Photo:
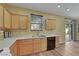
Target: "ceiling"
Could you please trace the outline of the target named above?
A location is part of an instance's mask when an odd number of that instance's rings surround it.
[[[78,17],[79,19],[79,3],[11,3],[9,4],[14,5],[18,7],[26,8],[39,11],[49,13],[58,15],[63,16],[64,16],[77,19]]]

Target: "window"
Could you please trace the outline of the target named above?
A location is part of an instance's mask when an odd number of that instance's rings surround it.
[[[38,30],[42,30],[42,16],[38,15],[31,14],[31,30],[35,31]]]

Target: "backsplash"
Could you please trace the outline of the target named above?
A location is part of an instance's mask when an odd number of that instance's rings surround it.
[[[30,32],[17,30],[16,31],[12,31],[11,33],[12,37],[16,37],[29,36],[37,36],[35,37],[43,35],[47,36],[51,35],[55,35],[55,31],[36,31]]]

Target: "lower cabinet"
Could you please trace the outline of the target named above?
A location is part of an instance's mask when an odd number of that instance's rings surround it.
[[[22,40],[24,39],[20,40],[17,40],[17,54],[21,56],[24,55],[32,54],[33,52],[33,41],[34,40],[30,39],[31,40],[27,39]]]
[[[33,46],[29,44],[27,45],[19,45],[18,54],[19,55],[21,56],[24,55],[32,54],[33,52]]]
[[[18,40],[10,47],[10,51],[13,56],[21,56],[28,55],[40,52],[46,50],[47,50],[47,39],[45,38],[46,39],[42,38],[35,38],[33,39],[24,39]]]
[[[39,41],[41,41],[41,48],[40,46],[41,50],[42,51],[46,51],[47,49],[47,38],[43,38]]]
[[[15,42],[10,48],[10,51],[13,56],[25,56],[36,53],[43,51],[46,51],[47,49],[47,38],[36,38],[32,39],[20,39]],[[58,42],[58,41],[59,40],[55,41]],[[55,45],[58,46],[58,44]],[[57,38],[58,40],[58,37]]]
[[[18,55],[18,51],[17,46],[18,48],[17,43],[16,41],[10,48],[10,52],[13,56],[17,56]]]
[[[40,48],[41,44],[40,46],[40,39],[34,39],[33,42],[33,53],[36,53],[41,51]]]

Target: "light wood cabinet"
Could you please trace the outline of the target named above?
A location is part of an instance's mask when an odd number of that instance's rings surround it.
[[[19,21],[20,19],[20,29],[27,29],[28,25],[28,17],[26,16],[22,16],[21,14]]]
[[[35,38],[31,39],[20,39],[15,42],[10,48],[10,50],[11,54],[15,56],[16,55],[17,56],[28,55],[40,52],[45,51],[47,51],[47,38]],[[54,37],[52,38],[56,40],[52,43],[55,43],[54,45],[56,46],[54,47],[59,47],[59,36]],[[52,47],[53,47],[53,46],[52,45]]]
[[[11,28],[14,29],[20,29],[19,19],[19,15],[12,14],[11,17],[11,23],[12,21]]]
[[[41,51],[46,51],[47,49],[47,38],[43,38],[39,41],[41,41],[41,49],[40,47]]]
[[[40,39],[34,39],[33,41],[34,47],[33,45],[34,50],[33,48],[34,52],[35,53],[42,51],[40,49]]]
[[[19,29],[17,30],[27,29],[28,25],[28,17],[24,15],[12,14],[12,29]]]
[[[46,51],[47,49],[47,39],[45,38],[35,38],[33,39],[22,39],[18,40],[10,47],[10,51],[12,55],[18,55],[19,56],[32,54],[37,53],[42,51]]]
[[[18,40],[18,48],[19,46],[18,50],[18,52],[19,50],[18,55],[23,55],[32,54],[33,52],[33,42],[30,38],[30,41],[29,39],[25,40],[26,39],[22,40]]]
[[[0,29],[9,29],[13,30],[14,28],[14,30],[19,29],[17,30],[25,29],[26,30],[28,26],[28,16],[26,15],[22,15],[11,13],[5,8],[3,7],[5,6],[0,5]]]
[[[56,26],[56,20],[54,19],[46,19],[45,24],[46,24],[45,29],[48,30],[55,30]]]
[[[17,43],[19,42],[16,41],[10,48],[10,52],[13,56],[17,56],[18,54],[18,47]]]
[[[24,55],[28,55],[33,53],[33,48],[32,44],[30,45],[31,44],[28,45],[24,45],[26,44],[22,45],[24,44],[20,45],[19,46],[19,55],[22,55],[20,56]]]
[[[0,4],[0,28],[3,28],[3,8]]]
[[[9,12],[5,9],[4,10],[4,27],[7,29],[11,29],[11,16]]]

